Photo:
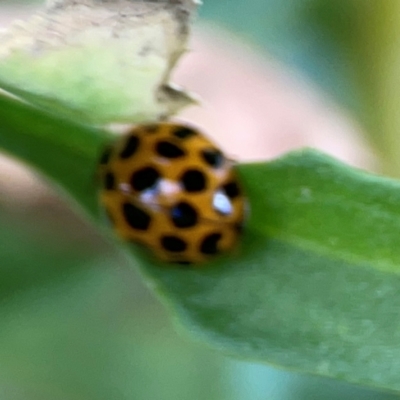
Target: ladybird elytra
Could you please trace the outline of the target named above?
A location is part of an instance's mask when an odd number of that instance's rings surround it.
[[[244,222],[247,202],[240,183],[234,169],[233,164],[214,143],[197,129],[186,124],[171,122],[162,122],[154,124],[145,124],[133,127],[125,134],[117,139],[113,145],[105,150],[101,157],[99,171],[101,183],[100,194],[100,202],[110,220],[117,235],[124,240],[139,243],[145,246],[161,260],[184,265],[201,263],[221,253],[230,251],[237,246]]]

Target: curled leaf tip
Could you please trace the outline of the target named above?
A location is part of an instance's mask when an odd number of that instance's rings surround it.
[[[173,87],[170,78],[171,71],[187,48],[191,19],[197,5],[191,1],[136,1],[54,0],[48,2],[45,8],[26,21],[15,23],[7,30],[0,34],[0,87],[36,105],[55,110],[60,114],[72,115],[82,120],[98,124],[114,122],[138,122],[168,116],[193,102],[190,95],[183,90],[166,91],[165,87]]]

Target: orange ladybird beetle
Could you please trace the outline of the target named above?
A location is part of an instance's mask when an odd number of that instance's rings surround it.
[[[161,123],[141,125],[133,128],[102,155],[100,168],[101,184],[100,201],[110,219],[118,236],[125,240],[143,244],[162,260],[183,265],[203,262],[218,254],[234,248],[240,236],[244,222],[246,203],[238,178],[233,168],[234,163],[225,156],[218,147],[195,128],[181,123],[159,122]]]

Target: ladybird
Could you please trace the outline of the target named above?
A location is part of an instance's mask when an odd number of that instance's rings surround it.
[[[216,255],[234,248],[241,234],[246,212],[246,200],[237,176],[233,168],[234,162],[226,157],[221,150],[197,129],[183,123],[161,122],[154,124],[144,124],[132,128],[103,153],[100,163],[100,177],[101,181],[100,202],[111,222],[115,231],[120,238],[144,245],[161,260],[184,265],[204,262]]]

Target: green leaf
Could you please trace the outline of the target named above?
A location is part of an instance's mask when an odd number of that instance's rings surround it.
[[[400,355],[400,322],[398,316],[400,305],[400,254],[397,244],[400,228],[400,186],[397,182],[352,169],[322,154],[308,150],[294,153],[270,163],[239,165],[238,169],[250,199],[251,215],[240,248],[202,267],[184,270],[171,268],[152,260],[145,252],[128,247],[133,260],[139,262],[149,282],[179,316],[186,328],[206,342],[237,357],[261,361],[300,371],[341,378],[348,381],[399,391]],[[0,98],[0,147],[28,162],[54,180],[92,216],[97,216],[96,184],[95,179],[96,163],[102,147],[111,139],[108,133],[47,114],[7,98]]]
[[[400,323],[397,318],[400,305],[400,253],[396,242],[400,232],[400,183],[356,171],[314,151],[303,151],[291,154],[271,163],[243,165],[239,167],[251,201],[252,213],[241,249],[226,260],[203,270],[180,271],[152,268],[151,273],[160,283],[159,290],[181,314],[191,330],[207,341],[233,355],[266,362],[296,370],[340,378],[357,383],[399,390],[398,375],[400,371]]]
[[[72,195],[91,214],[95,213],[97,208],[96,185],[96,166],[99,155],[104,146],[111,138],[110,134],[103,131],[78,124],[66,119],[52,115],[5,97],[0,96],[0,145],[4,150],[36,168]]]

